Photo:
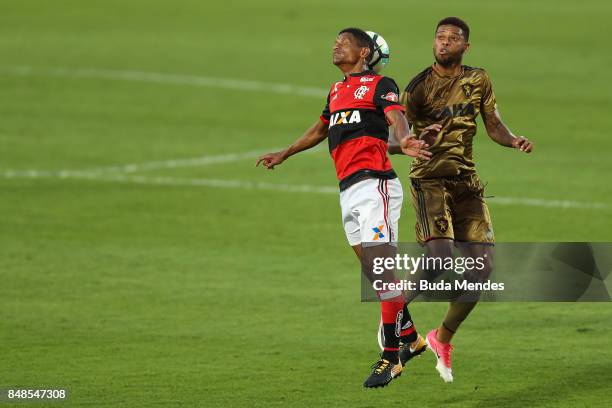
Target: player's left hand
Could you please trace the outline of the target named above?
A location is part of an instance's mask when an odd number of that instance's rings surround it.
[[[533,149],[533,143],[529,141],[530,140],[523,136],[518,136],[513,139],[512,143],[512,147],[518,149],[523,152],[527,153],[531,153]]]

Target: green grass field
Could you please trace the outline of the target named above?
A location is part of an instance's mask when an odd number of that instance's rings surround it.
[[[431,46],[435,22],[448,15],[460,15],[470,23],[472,48],[464,63],[486,68],[492,77],[501,113],[512,129],[533,139],[537,147],[531,157],[499,147],[479,130],[475,150],[479,172],[493,198],[490,204],[498,241],[611,241],[612,193],[609,131],[612,90],[607,67],[612,64],[607,31],[612,5],[607,1],[399,2],[356,3],[259,1],[198,2],[122,1],[91,2],[4,1],[0,8],[0,333],[0,388],[68,387],[69,401],[48,406],[139,407],[162,406],[282,406],[547,407],[602,407],[611,405],[612,355],[611,304],[507,303],[479,305],[457,336],[454,359],[455,383],[446,386],[438,377],[431,354],[416,360],[402,377],[383,390],[363,390],[362,383],[377,355],[378,305],[359,303],[359,268],[342,232],[333,166],[325,147],[291,159],[272,173],[254,168],[256,153],[287,145],[317,118],[324,104],[324,90],[341,75],[331,63],[331,46],[337,30],[355,25],[383,33],[391,47],[392,60],[385,72],[403,86],[432,61]],[[441,303],[416,303],[411,310],[422,332],[438,324],[447,306]],[[407,199],[401,225],[402,240],[414,241],[414,215]],[[408,159],[392,159],[406,186]],[[310,186],[311,191],[290,191],[286,186]]]

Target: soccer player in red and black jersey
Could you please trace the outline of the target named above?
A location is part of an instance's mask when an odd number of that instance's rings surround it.
[[[375,45],[365,31],[355,28],[340,30],[333,48],[333,62],[344,74],[343,80],[333,84],[329,92],[326,105],[320,117],[305,133],[286,149],[261,156],[257,162],[270,170],[294,154],[313,147],[328,137],[330,155],[334,162],[339,183],[342,218],[347,239],[362,263],[363,269],[369,279],[373,280],[371,264],[371,255],[394,257],[397,251],[398,225],[403,197],[402,187],[387,157],[389,126],[395,126],[395,134],[404,154],[427,161],[431,156],[427,144],[409,133],[409,127],[403,113],[405,108],[399,102],[399,89],[392,79],[378,75],[367,67]],[[378,290],[377,294],[380,300],[385,343],[380,360],[374,364],[372,373],[364,383],[364,387],[377,387],[385,385],[401,374],[404,358],[400,361],[398,354],[400,342],[412,344],[417,352],[425,349],[424,341],[416,332],[400,291],[392,290]],[[439,126],[435,124],[423,129],[421,136],[439,131]],[[391,272],[384,279],[394,279]]]

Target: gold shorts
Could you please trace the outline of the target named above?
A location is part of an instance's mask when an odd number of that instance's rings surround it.
[[[476,174],[472,174],[463,177],[424,179],[411,178],[411,189],[414,207],[416,214],[416,231],[417,241],[422,244],[433,239],[446,238],[461,242],[494,243],[494,234],[492,224],[487,205],[484,199],[484,186]]]

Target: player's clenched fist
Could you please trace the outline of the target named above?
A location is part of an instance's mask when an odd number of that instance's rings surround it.
[[[533,143],[529,141],[530,140],[523,136],[518,136],[512,140],[512,147],[518,149],[523,152],[527,153],[531,153],[533,149]]]

